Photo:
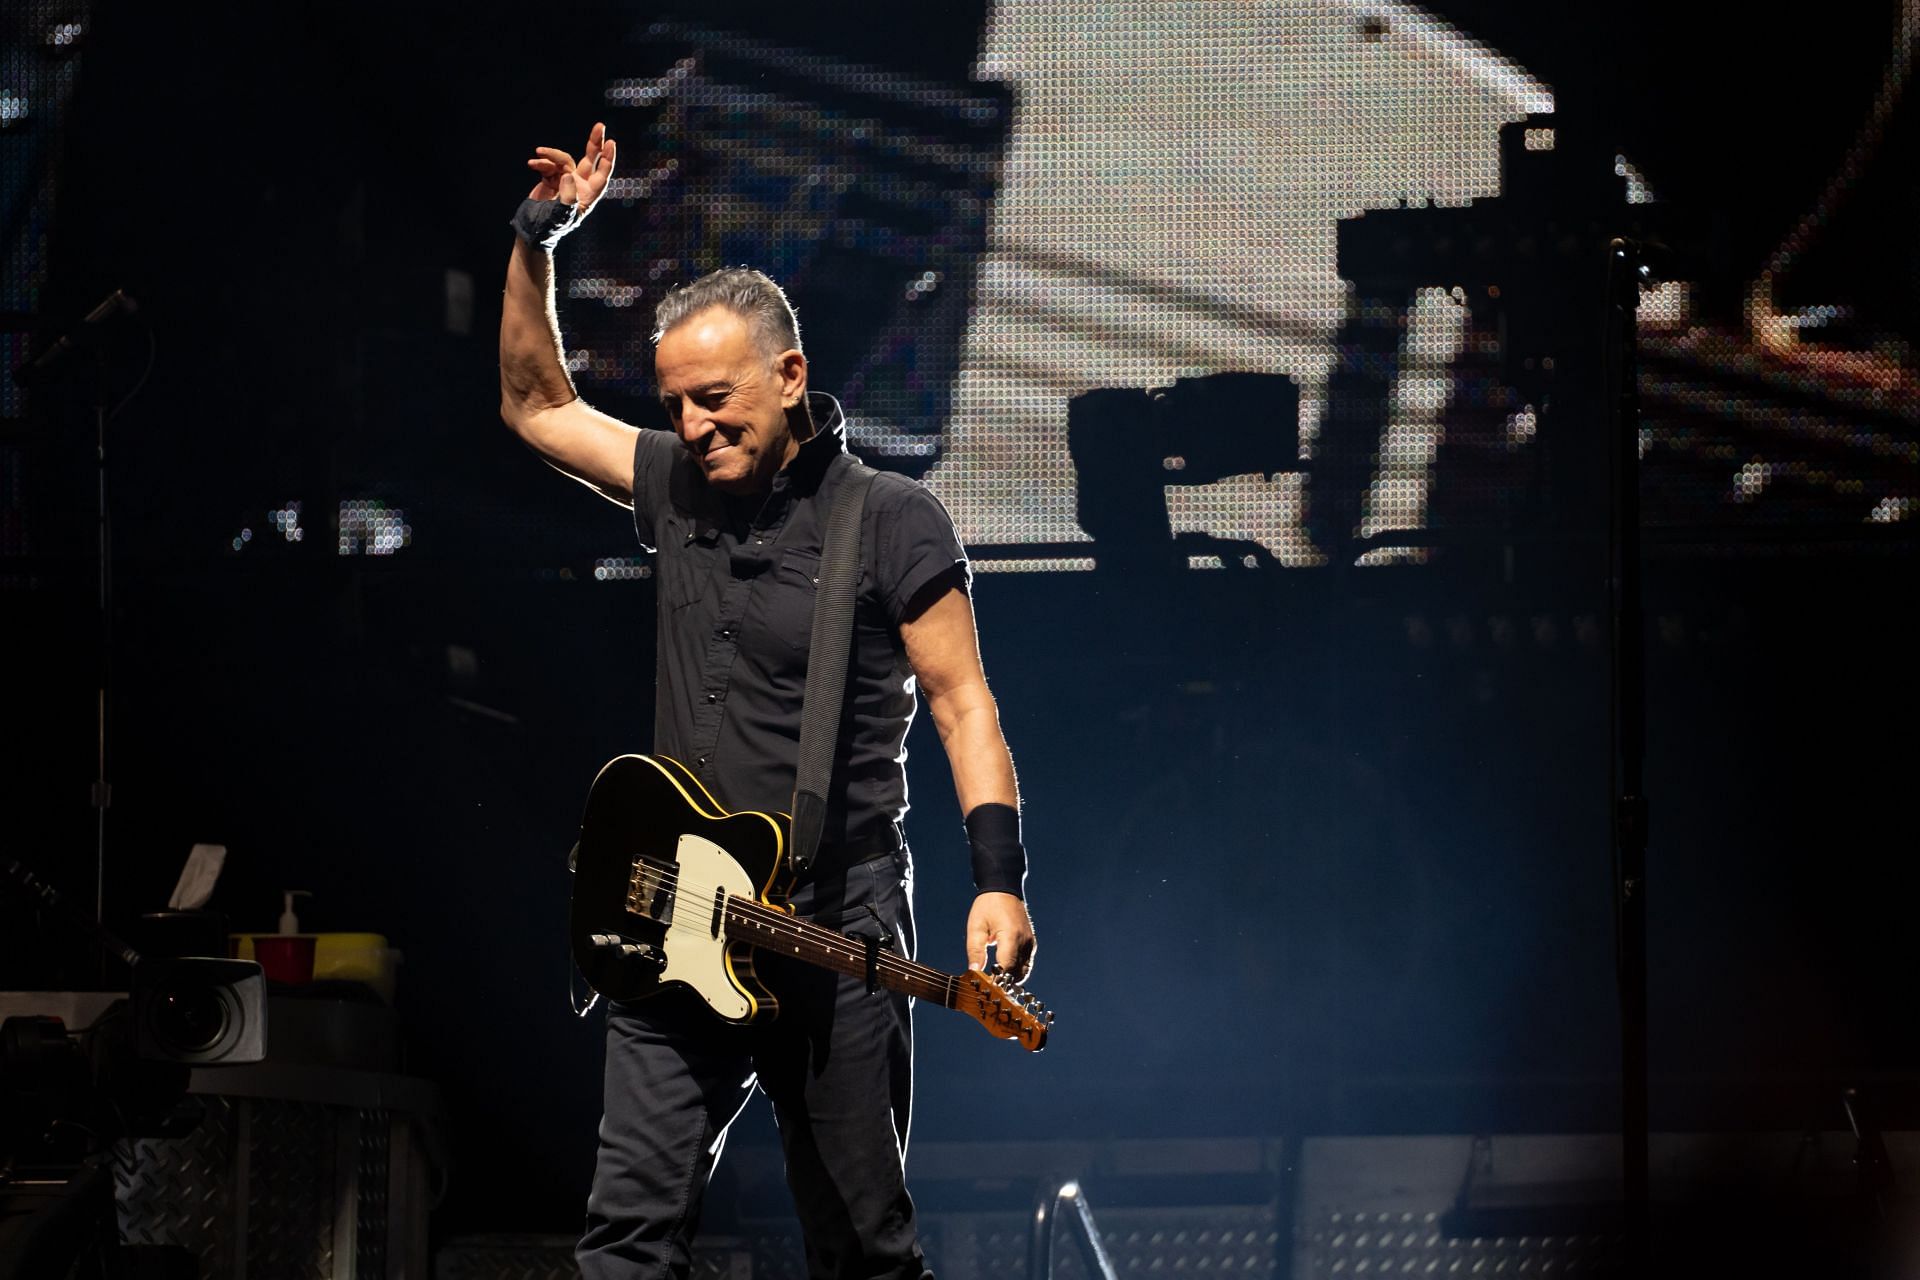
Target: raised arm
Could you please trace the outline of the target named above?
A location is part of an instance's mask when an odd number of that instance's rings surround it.
[[[500,335],[501,417],[509,427],[552,466],[615,501],[630,505],[636,429],[581,402],[566,370],[555,305],[552,252],[516,234],[508,266]],[[539,178],[528,199],[551,200],[589,212],[606,187],[614,165],[615,143],[606,137],[604,124],[595,125],[581,161],[558,149],[540,148],[528,163]]]

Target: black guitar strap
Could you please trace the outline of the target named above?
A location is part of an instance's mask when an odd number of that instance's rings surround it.
[[[861,532],[866,495],[877,473],[845,454],[846,460],[828,517],[813,615],[792,818],[791,866],[798,873],[806,873],[814,862],[825,825],[829,784],[839,736],[854,617],[855,594],[862,559]]]

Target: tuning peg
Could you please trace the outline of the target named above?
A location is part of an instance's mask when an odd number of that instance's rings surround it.
[[[1055,1021],[1055,1013],[1051,1010],[1044,1011],[1044,1021],[1050,1025]]]

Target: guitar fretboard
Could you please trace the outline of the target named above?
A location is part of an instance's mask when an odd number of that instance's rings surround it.
[[[842,974],[864,979],[868,970],[867,951],[858,941],[826,927],[797,918],[766,904],[735,896],[728,897],[725,910],[729,937],[762,950],[791,956]],[[875,972],[878,982],[889,989],[948,1008],[958,1008],[958,981],[955,977],[882,949],[876,957]]]

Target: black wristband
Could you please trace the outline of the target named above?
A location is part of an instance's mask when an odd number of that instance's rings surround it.
[[[965,826],[970,844],[973,879],[977,892],[1005,892],[1023,898],[1028,859],[1021,841],[1021,825],[1019,811],[1011,805],[990,802],[978,805],[966,815]]]
[[[510,222],[517,234],[532,245],[551,251],[565,235],[578,226],[584,215],[579,204],[568,205],[556,200],[545,200],[530,198],[522,202]]]

